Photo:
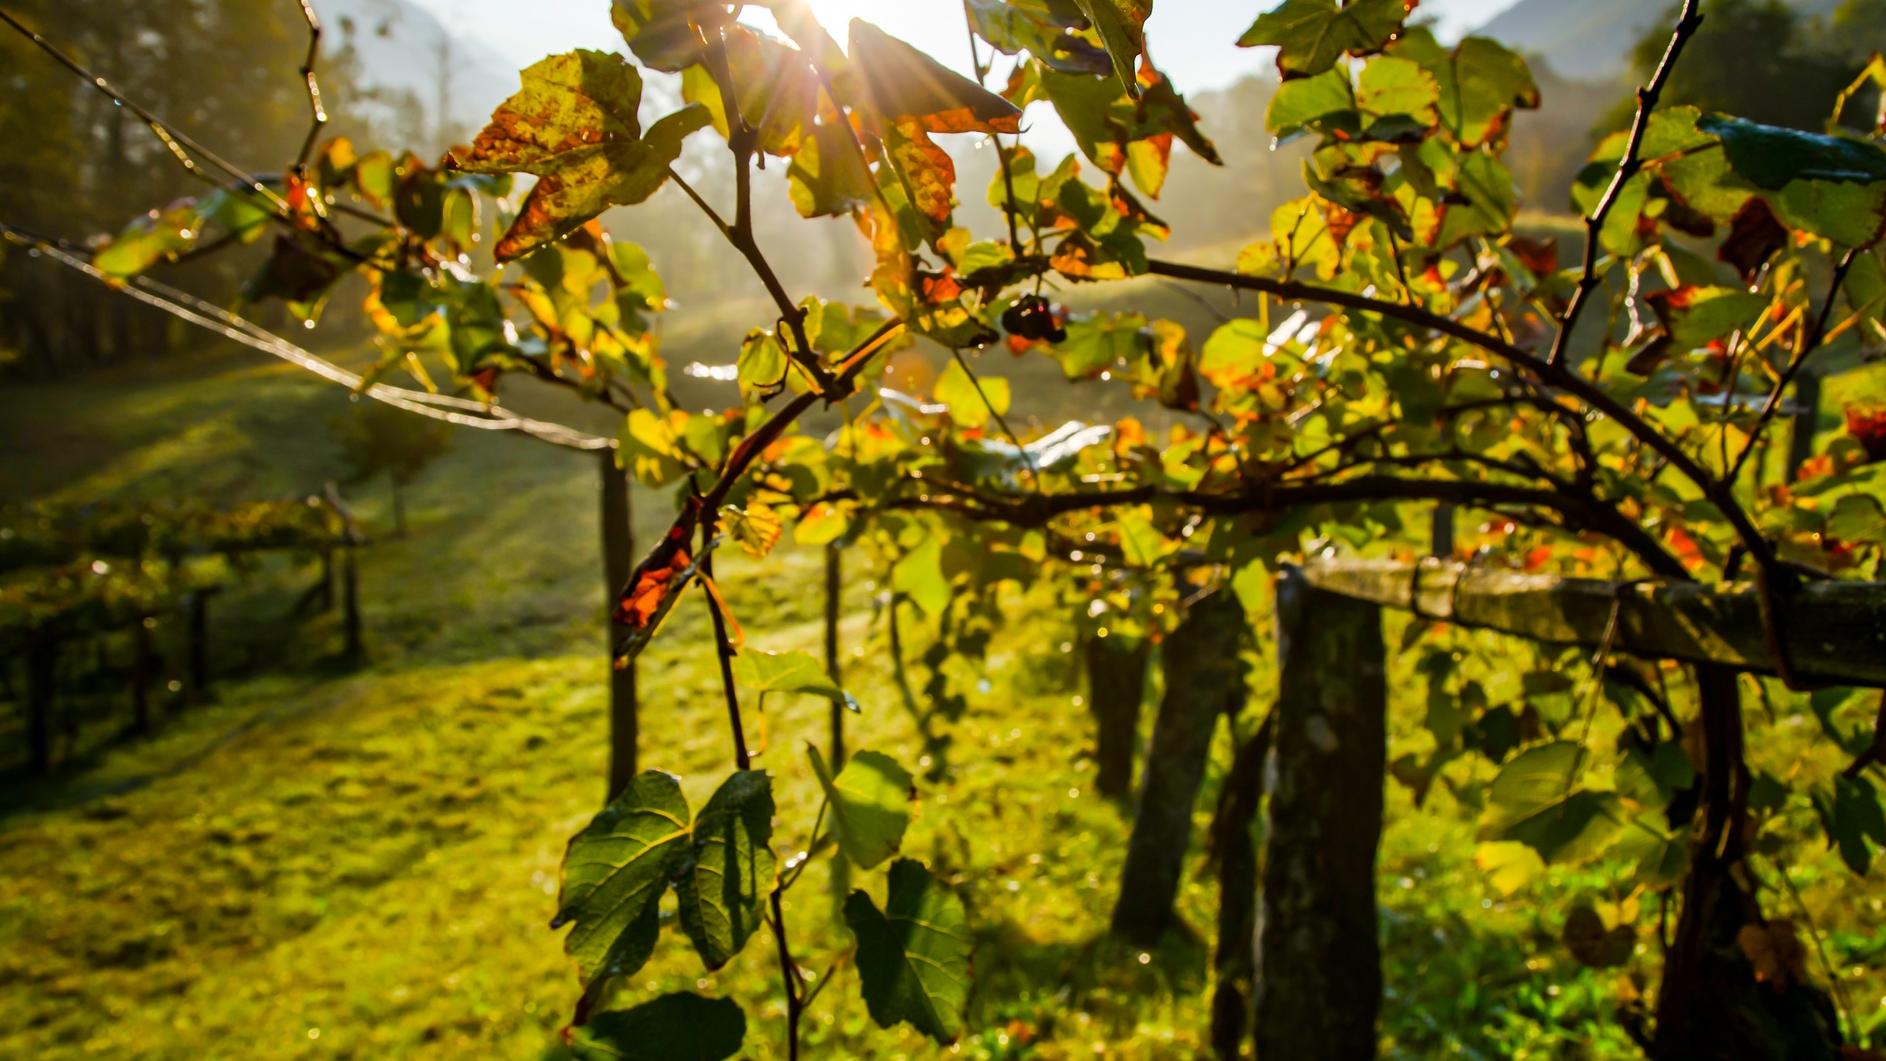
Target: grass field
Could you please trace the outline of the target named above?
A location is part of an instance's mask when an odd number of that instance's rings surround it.
[[[0,1057],[533,1057],[555,1053],[577,984],[549,922],[563,845],[600,803],[606,738],[594,463],[525,440],[469,433],[412,490],[413,533],[366,549],[363,576],[371,664],[339,670],[332,617],[287,626],[280,616],[305,572],[261,569],[245,602],[218,621],[219,659],[231,672],[214,704],[169,715],[151,740],[98,744],[59,777],[0,792]],[[858,561],[848,570],[846,683],[862,703],[850,744],[888,752],[918,773],[921,808],[906,845],[961,889],[977,936],[975,996],[961,1057],[1196,1057],[1205,1028],[1213,889],[1192,858],[1179,906],[1188,930],[1143,955],[1104,936],[1129,819],[1126,809],[1090,796],[1089,730],[1064,626],[1031,595],[1017,595],[960,721],[915,718],[895,689],[874,572]],[[1388,970],[1384,1052],[1394,1057],[1632,1057],[1612,1013],[1617,975],[1578,967],[1555,941],[1574,893],[1622,900],[1623,866],[1550,873],[1509,898],[1475,865],[1471,815],[1440,789],[1420,809],[1394,784],[1380,876]],[[229,500],[308,491],[337,471],[325,423],[347,399],[290,370],[233,353],[0,392],[6,500],[177,495]],[[703,608],[688,600],[643,661],[643,765],[677,773],[696,807],[728,769],[728,740]],[[1886,1012],[1882,898],[1813,850],[1791,875],[1820,924],[1858,1025],[1877,1028]],[[764,568],[730,559],[722,572],[733,608],[760,648],[816,650],[818,556],[789,550]],[[760,945],[711,978],[672,933],[635,986],[773,999],[750,1016],[749,1055],[782,1056],[775,966]],[[780,847],[804,845],[817,802],[802,745],[825,737],[824,701],[770,702],[760,765],[778,778]],[[808,1020],[809,1057],[925,1057],[935,1051],[913,1033],[872,1027],[843,969]],[[849,944],[820,868],[793,892],[786,910],[800,958],[824,970]],[[1397,665],[1393,757],[1423,748],[1425,696],[1407,658]],[[1771,768],[1820,769],[1807,732],[1785,732],[1759,751]],[[666,500],[637,494],[643,540],[666,523]],[[1221,732],[1198,823],[1214,800],[1230,738]],[[384,528],[384,487],[355,492],[366,519]],[[1273,671],[1256,659],[1253,713],[1269,700]],[[926,752],[920,724],[951,738]]]

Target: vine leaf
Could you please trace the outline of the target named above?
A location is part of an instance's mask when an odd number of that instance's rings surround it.
[[[1051,68],[1060,72],[1105,75],[1113,70],[1110,54],[1075,33],[1083,16],[1078,7],[1043,0],[968,0],[967,9],[977,34],[999,51],[1012,56],[1024,52]]]
[[[677,74],[700,60],[702,50],[697,25],[707,33],[719,32],[727,18],[724,6],[692,0],[612,0],[612,21],[637,59],[650,68]]]
[[[720,1061],[738,1054],[746,1035],[746,1017],[738,1005],[727,999],[711,999],[689,992],[667,994],[627,1010],[601,1013],[572,1031],[571,1050],[580,1061]]]
[[[817,125],[802,141],[788,168],[789,192],[796,209],[804,217],[844,216],[870,201],[874,180],[850,140],[850,133],[839,125]]]
[[[863,83],[871,107],[884,124],[912,118],[924,131],[934,133],[977,132],[1014,134],[1020,131],[1021,112],[1013,104],[940,64],[924,52],[862,20],[854,19],[850,26],[850,56]]]
[[[1886,151],[1863,141],[1765,125],[1739,118],[1712,114],[1699,119],[1697,129],[1720,138],[1728,163],[1736,174],[1768,192],[1778,190],[1795,181],[1808,180],[1867,184],[1886,180]]]
[[[495,248],[497,261],[508,262],[581,226],[610,207],[640,203],[661,188],[686,136],[710,123],[708,110],[695,104],[658,120],[644,135],[637,116],[642,90],[640,74],[618,55],[579,49],[542,60],[522,72],[522,90],[502,103],[470,147],[454,149],[447,159],[453,168],[472,173],[501,174],[524,172],[539,176],[517,218]]]
[[[774,807],[769,775],[762,771],[739,771],[727,779],[705,805],[694,824],[692,854],[676,867],[674,882],[679,902],[679,921],[709,970],[721,968],[744,947],[761,922],[761,905],[776,881],[776,859],[769,845]]]
[[[738,682],[741,687],[762,693],[773,692],[805,693],[822,696],[841,703],[854,712],[859,710],[857,701],[834,681],[820,664],[809,654],[802,652],[776,653],[750,649],[735,657],[733,665]]]
[[[1517,841],[1534,848],[1545,861],[1577,861],[1597,854],[1614,838],[1620,826],[1621,816],[1618,794],[1574,788],[1583,749],[1574,741],[1554,741],[1523,751],[1502,768],[1489,788],[1487,807],[1479,821],[1480,841]]]
[[[968,996],[972,947],[961,900],[915,860],[901,859],[891,866],[885,906],[881,912],[866,891],[852,891],[844,907],[845,918],[857,941],[857,964],[868,1011],[879,1026],[888,1028],[903,1020],[944,1045],[959,1038]]]
[[[655,912],[677,857],[684,851],[690,834],[689,809],[675,777],[658,771],[646,771],[637,776],[628,787],[570,841],[563,864],[563,883],[553,929],[573,923],[564,948],[578,963],[580,979],[586,986],[600,976],[632,975],[646,962],[653,949],[658,926]]]
[[[1136,73],[1139,60],[1145,49],[1144,24],[1151,13],[1151,0],[1073,0],[1100,37],[1112,64],[1113,70],[1130,98],[1139,99],[1142,91]]]
[[[1331,68],[1346,53],[1368,54],[1382,49],[1401,26],[1405,15],[1404,0],[1353,0],[1340,8],[1336,0],[1287,0],[1276,8],[1259,16],[1237,43],[1242,47],[1278,46],[1277,66],[1283,79],[1317,75]]]
[[[936,400],[950,407],[950,416],[959,427],[981,430],[991,418],[991,406],[995,415],[1005,414],[1010,406],[1011,390],[1008,380],[989,375],[979,380],[972,377],[959,362],[952,360],[933,386]]]
[[[840,849],[851,862],[863,869],[873,869],[898,851],[909,822],[912,782],[910,774],[885,754],[864,750],[853,755],[835,777],[816,747],[808,744],[807,751],[814,771],[827,797],[831,822]]]

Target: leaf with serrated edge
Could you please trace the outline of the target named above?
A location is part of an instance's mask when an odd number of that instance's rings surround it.
[[[1341,7],[1336,0],[1285,0],[1278,7],[1259,16],[1237,43],[1245,47],[1268,45],[1278,46],[1277,68],[1284,77],[1312,76],[1329,69],[1346,53],[1365,54],[1381,49],[1400,27],[1405,16],[1404,0],[1353,0]]]
[[[675,873],[675,887],[679,902],[679,920],[709,970],[718,969],[742,949],[761,921],[761,904],[775,884],[776,860],[769,846],[774,808],[769,775],[761,771],[740,771],[728,778],[703,808],[694,825],[692,856]]]
[[[910,774],[886,755],[870,751],[856,752],[834,778],[817,747],[806,745],[810,761],[829,802],[828,815],[842,853],[857,866],[866,870],[881,864],[898,850],[909,821]]]
[[[570,232],[610,207],[641,203],[661,187],[685,137],[710,122],[707,110],[693,104],[656,122],[644,136],[637,115],[642,87],[639,73],[619,56],[584,49],[546,58],[522,72],[522,89],[498,107],[489,125],[468,148],[455,149],[448,158],[453,168],[474,173],[530,173],[539,177],[518,216],[494,250],[498,261],[509,261]]]
[[[571,840],[563,863],[563,884],[553,928],[575,924],[565,940],[565,950],[577,961],[580,979],[586,985],[600,975],[631,975],[646,961],[653,944],[652,914],[666,886],[675,857],[685,850],[690,835],[689,808],[674,776],[649,770],[637,776],[628,787]]]
[[[868,1010],[876,1024],[888,1028],[903,1020],[945,1045],[960,1037],[969,990],[971,946],[961,899],[935,879],[920,862],[902,858],[891,867],[885,905],[882,912],[865,891],[853,891],[845,905],[845,918],[857,941],[857,964]]]

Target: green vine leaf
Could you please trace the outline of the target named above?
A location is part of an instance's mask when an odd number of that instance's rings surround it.
[[[969,987],[972,949],[962,902],[919,862],[902,858],[891,867],[886,901],[882,912],[864,890],[852,892],[845,905],[845,918],[857,941],[857,964],[868,1011],[879,1026],[888,1028],[904,1021],[943,1044],[954,1042],[961,1034]]]
[[[585,985],[600,976],[628,976],[641,968],[652,952],[657,928],[656,910],[674,864],[690,838],[689,809],[675,777],[658,771],[646,771],[637,776],[628,787],[569,842],[563,865],[563,883],[553,929],[573,923],[564,948],[578,963],[579,977]]]
[[[1142,91],[1138,82],[1137,67],[1145,48],[1144,24],[1151,13],[1151,0],[1073,0],[1099,36],[1110,58],[1113,70],[1128,96],[1139,100]]]
[[[720,1061],[738,1054],[746,1036],[746,1018],[740,1007],[729,999],[711,999],[689,992],[667,994],[627,1010],[601,1013],[572,1031],[571,1052],[581,1061]]]
[[[1699,119],[1697,129],[1719,137],[1731,168],[1740,176],[1763,190],[1776,191],[1795,181],[1812,180],[1863,184],[1886,181],[1886,152],[1872,144],[1850,138],[1809,133],[1793,129],[1771,126],[1735,117],[1712,114]]]
[[[1278,46],[1277,68],[1284,79],[1317,75],[1329,69],[1346,53],[1367,54],[1380,50],[1400,28],[1406,13],[1403,0],[1354,0],[1340,7],[1336,0],[1286,0],[1280,6],[1260,16],[1237,42],[1242,47]]]
[[[499,262],[508,262],[572,231],[610,207],[641,203],[661,188],[686,136],[710,123],[708,110],[693,104],[658,121],[643,135],[637,114],[642,88],[639,72],[619,56],[585,49],[545,58],[522,73],[522,90],[502,103],[470,148],[455,149],[448,158],[454,169],[483,174],[531,173],[539,177],[519,214],[494,251]]]
[[[842,703],[854,712],[858,710],[857,701],[833,680],[821,665],[809,654],[801,652],[778,653],[749,649],[736,656],[733,665],[739,685],[746,689],[762,693],[773,692],[804,693],[817,695]]]
[[[1487,806],[1478,824],[1480,841],[1517,841],[1534,848],[1545,861],[1578,861],[1599,854],[1618,833],[1622,818],[1618,794],[1576,788],[1583,749],[1574,741],[1557,741],[1533,747],[1519,754],[1502,768],[1490,786]]]
[[[769,846],[774,808],[769,775],[762,771],[739,771],[727,779],[705,805],[694,824],[692,853],[676,870],[674,881],[679,903],[679,921],[709,970],[719,969],[744,947],[761,922],[761,905],[776,883],[776,859]]]
[[[808,757],[829,803],[828,814],[840,849],[851,862],[863,869],[875,868],[898,851],[909,822],[912,785],[911,775],[886,755],[868,750],[854,754],[834,777],[817,747],[807,744]]]

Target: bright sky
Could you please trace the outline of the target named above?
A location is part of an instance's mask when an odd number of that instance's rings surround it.
[[[515,0],[417,0],[457,31],[479,39],[521,68],[544,56],[576,47],[619,48],[622,44],[609,22],[609,0],[538,0],[524,5]],[[1224,87],[1270,60],[1262,51],[1236,48],[1233,43],[1260,12],[1274,5],[1274,0],[1157,0],[1148,31],[1151,54],[1182,92]],[[811,0],[815,11],[842,45],[850,19],[859,17],[928,51],[956,68],[968,69],[961,0]],[[1483,23],[1516,0],[1424,0],[1419,14],[1439,20],[1443,34],[1452,37]]]

